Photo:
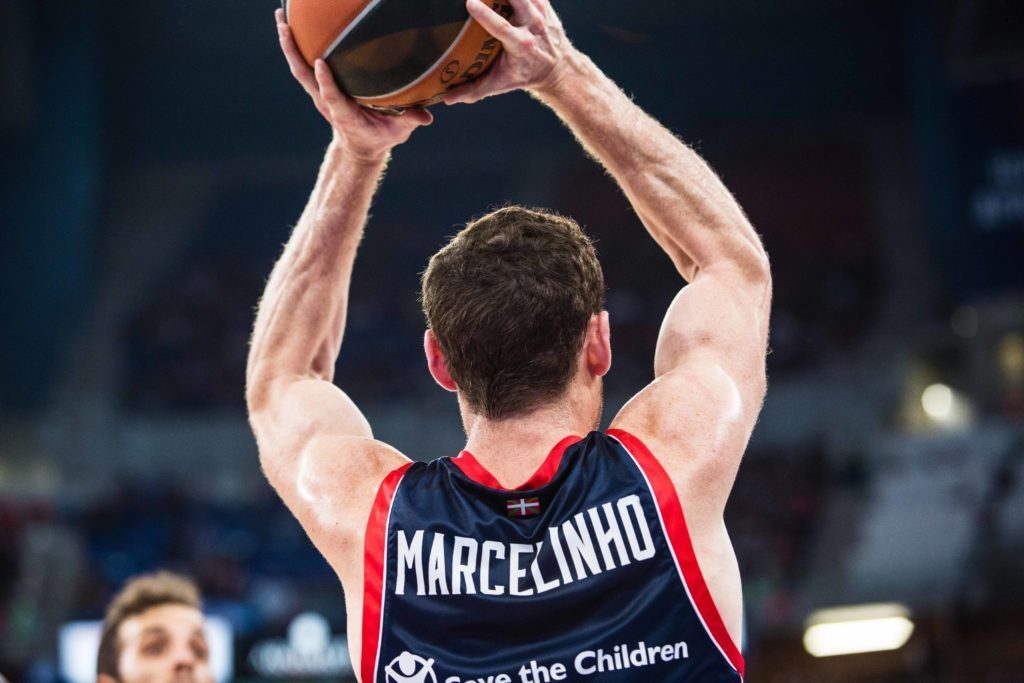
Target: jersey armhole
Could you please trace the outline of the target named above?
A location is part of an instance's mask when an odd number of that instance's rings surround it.
[[[657,505],[660,520],[682,582],[693,607],[709,636],[728,663],[742,676],[744,672],[744,659],[739,649],[728,632],[708,588],[696,558],[680,500],[668,474],[664,468],[640,439],[621,429],[610,429],[606,433],[618,441],[638,466]]]
[[[362,639],[360,653],[360,669],[362,683],[374,683],[382,633],[383,608],[387,563],[387,536],[390,517],[396,491],[407,470],[413,465],[411,461],[387,474],[380,484],[370,513],[364,538],[362,629]]]

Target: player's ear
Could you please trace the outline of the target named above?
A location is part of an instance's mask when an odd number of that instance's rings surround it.
[[[610,325],[608,311],[603,311],[598,314],[593,315],[589,321],[585,341],[588,366],[591,372],[596,376],[604,376],[610,369],[612,361],[612,355],[610,337]]]
[[[424,336],[424,349],[429,369],[432,376],[441,387],[451,392],[457,391],[457,386],[448,371],[443,354],[431,330],[427,329]]]
[[[98,674],[97,679],[97,683],[117,683],[116,679],[107,674]]]

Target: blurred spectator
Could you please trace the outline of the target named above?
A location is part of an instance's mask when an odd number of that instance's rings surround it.
[[[186,680],[192,683],[214,683],[209,661],[210,654],[203,628],[204,620],[199,592],[196,586],[187,579],[165,571],[133,578],[114,598],[107,610],[99,647],[97,670],[97,683],[141,683],[159,680]]]

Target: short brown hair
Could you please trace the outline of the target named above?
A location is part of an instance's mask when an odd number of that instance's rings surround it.
[[[574,220],[545,210],[506,205],[470,223],[433,257],[422,277],[422,303],[428,325],[437,340],[453,380],[473,411],[495,421],[523,414],[562,394],[572,378],[590,317],[603,309],[604,279],[593,243]]]
[[[97,665],[97,675],[105,674],[119,680],[118,662],[121,649],[119,638],[119,628],[124,621],[155,607],[167,604],[181,604],[201,610],[202,606],[199,590],[193,581],[183,576],[165,571],[161,571],[139,576],[129,581],[113,599],[107,609],[100,642]]]

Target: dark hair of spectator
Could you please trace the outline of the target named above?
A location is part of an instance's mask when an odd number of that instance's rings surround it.
[[[179,604],[202,610],[200,593],[196,585],[188,578],[166,571],[161,571],[139,576],[129,581],[113,599],[108,607],[103,626],[98,655],[97,675],[107,675],[119,680],[118,663],[121,652],[119,633],[120,626],[125,620],[143,613],[152,608],[168,604]]]
[[[524,414],[564,393],[574,373],[590,317],[603,309],[604,278],[592,241],[574,220],[547,211],[507,205],[475,220],[432,257],[422,279],[422,304],[427,321],[445,358],[446,367],[472,411],[495,421]]]

